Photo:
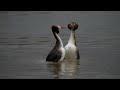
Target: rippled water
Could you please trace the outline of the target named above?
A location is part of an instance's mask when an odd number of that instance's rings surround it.
[[[80,79],[82,78],[87,79],[91,78],[95,79],[98,78],[98,79],[105,78],[120,78],[120,22],[120,11],[23,11],[1,11],[0,14],[0,78],[15,78],[22,79],[20,78],[32,79],[36,78],[37,79],[73,79]],[[66,25],[72,21],[76,21],[79,25],[79,29],[77,30],[76,31],[77,45],[80,51],[80,55],[81,57],[79,61],[65,61],[58,63],[47,63],[46,61],[46,57],[55,44],[55,40],[52,33],[50,28],[52,24],[57,24],[65,26]],[[59,35],[60,35],[64,43],[64,45],[66,45],[69,38],[70,33],[69,30],[65,30],[61,31]]]

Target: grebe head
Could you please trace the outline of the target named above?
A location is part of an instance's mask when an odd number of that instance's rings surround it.
[[[70,23],[72,24],[68,24],[68,28],[71,30],[75,30],[78,29],[78,24],[74,22]]]
[[[52,30],[58,34],[60,29],[62,29],[66,28],[58,25],[54,25],[50,28],[52,28]]]

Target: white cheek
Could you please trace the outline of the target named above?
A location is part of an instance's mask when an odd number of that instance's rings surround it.
[[[58,24],[58,28],[61,29],[61,28]]]

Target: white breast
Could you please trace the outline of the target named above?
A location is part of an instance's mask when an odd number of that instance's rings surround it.
[[[65,57],[65,50],[62,46],[60,49],[62,51],[62,55],[60,60],[58,61],[63,61]]]
[[[77,47],[73,44],[67,44],[65,47],[65,53],[66,51],[65,58],[68,59],[76,59],[77,58],[77,54],[76,53]]]

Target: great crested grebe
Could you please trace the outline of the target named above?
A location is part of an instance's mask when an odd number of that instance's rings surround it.
[[[56,62],[61,61],[63,61],[65,56],[65,51],[62,40],[61,39],[59,35],[58,34],[60,29],[64,29],[65,28],[58,25],[53,25],[52,27],[52,31],[54,36],[56,40],[56,43],[54,47],[48,55],[46,59],[46,61]]]
[[[68,28],[71,32],[70,39],[69,37],[68,43],[65,47],[65,51],[66,55],[65,53],[65,59],[73,59],[71,60],[75,59],[78,60],[76,59],[80,59],[80,56],[79,51],[77,47],[75,34],[75,30],[78,29],[78,24],[77,24],[74,22],[70,23],[72,24],[68,24]]]

